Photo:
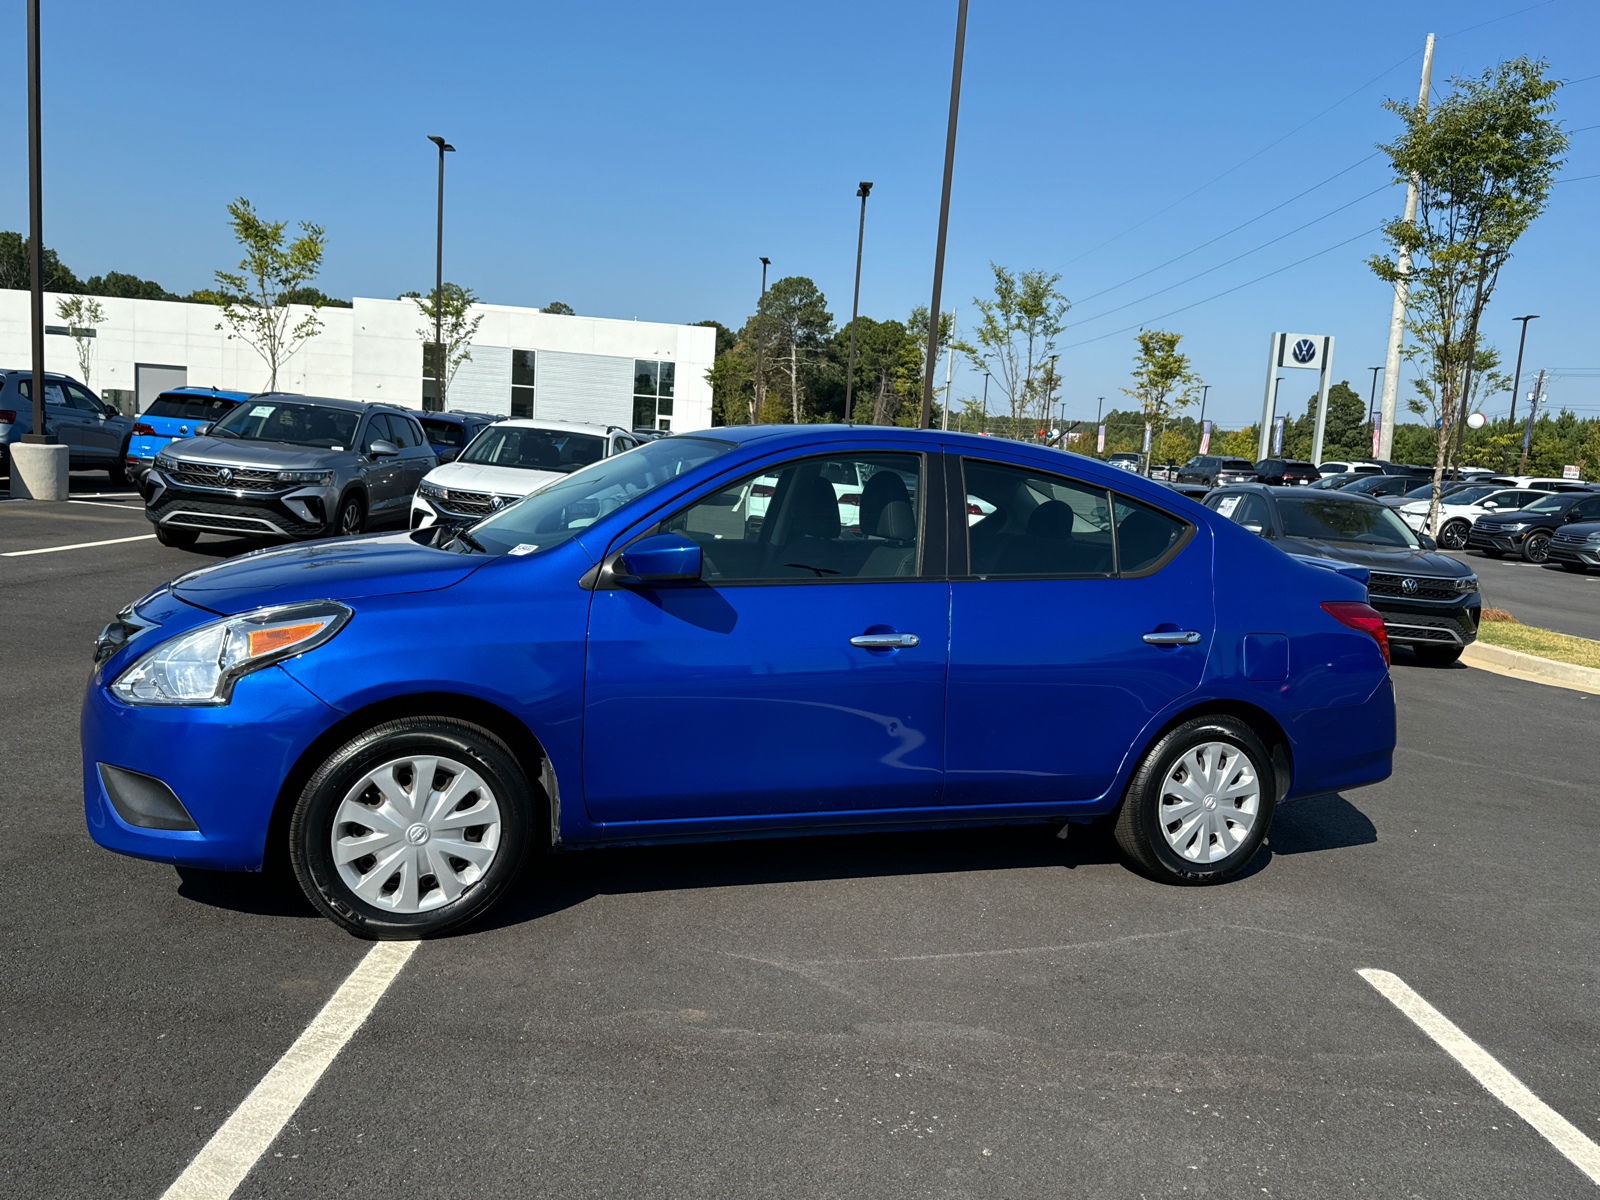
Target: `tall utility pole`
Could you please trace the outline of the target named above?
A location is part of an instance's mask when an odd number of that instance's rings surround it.
[[[28,0],[27,9],[29,180],[29,202],[30,240],[29,255],[31,296],[30,301],[32,377],[31,387],[33,412],[31,433],[23,435],[23,441],[31,443],[48,443],[54,440],[45,430],[45,391],[42,235],[42,153],[41,148],[39,0]]]
[[[762,266],[762,277],[760,298],[758,302],[758,331],[756,377],[754,382],[751,420],[752,424],[760,423],[763,395],[763,377],[764,323],[765,310],[764,299],[767,288],[767,272],[771,260],[763,255],[760,259]]]
[[[919,428],[930,428],[934,371],[937,354],[942,282],[962,74],[968,0],[959,0],[942,190],[929,320],[929,328]]]
[[[845,418],[847,422],[853,420],[852,398],[853,394],[853,374],[856,355],[856,327],[859,305],[859,295],[864,237],[864,222],[867,198],[873,185],[871,181],[860,181],[856,195],[861,199],[854,289],[850,333],[850,344],[847,374],[847,390],[845,408]]]
[[[1526,474],[1527,460],[1532,429],[1535,421],[1542,392],[1542,385],[1545,373],[1542,368],[1538,376],[1534,392],[1531,398],[1529,416],[1521,448],[1521,456],[1518,470],[1518,474]]]
[[[439,150],[437,197],[436,259],[436,284],[434,296],[436,335],[433,349],[435,386],[435,411],[445,411],[445,404],[447,355],[442,342],[442,245],[445,157],[446,152],[454,152],[455,148],[442,137],[430,134],[428,140],[436,144]]]
[[[1384,366],[1376,366],[1368,369],[1372,372],[1371,388],[1369,395],[1369,402],[1368,421],[1372,421],[1376,415],[1375,400],[1378,374],[1384,370]]]
[[[1512,319],[1522,323],[1519,338],[1519,346],[1515,369],[1511,400],[1510,414],[1508,420],[1508,432],[1514,432],[1516,416],[1516,405],[1519,392],[1520,378],[1528,321],[1539,318],[1537,314],[1530,314]],[[1504,468],[1505,462],[1503,455],[1502,465]]]
[[[1381,424],[1377,457],[1386,461],[1391,458],[1400,371],[1400,357],[1407,303],[1410,253],[1402,248],[1397,257],[1398,277],[1395,282],[1380,412]],[[1429,32],[1426,39],[1417,105],[1425,112],[1428,100],[1435,35]],[[1408,182],[1403,219],[1408,224],[1415,222],[1419,181],[1414,174]]]

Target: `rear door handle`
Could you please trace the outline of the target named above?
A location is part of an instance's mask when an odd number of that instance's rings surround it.
[[[1177,631],[1173,632],[1155,632],[1143,634],[1143,639],[1147,644],[1162,646],[1193,645],[1201,642],[1201,633],[1194,631]]]
[[[870,649],[892,649],[916,647],[921,641],[915,633],[882,633],[858,635],[850,639],[850,644],[855,647]]]

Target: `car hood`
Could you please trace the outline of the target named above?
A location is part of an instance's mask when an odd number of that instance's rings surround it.
[[[1502,513],[1486,513],[1478,518],[1478,522],[1486,526],[1491,526],[1525,522],[1531,523],[1543,520],[1553,520],[1559,522],[1562,514],[1549,512],[1527,512],[1525,509]]]
[[[451,586],[494,559],[489,556],[460,554],[420,544],[404,532],[327,540],[256,551],[182,575],[168,586],[171,594],[188,603],[225,615],[262,607],[312,599],[352,599],[435,590]]]
[[[1298,538],[1285,538],[1281,547],[1292,555],[1325,559],[1387,573],[1403,573],[1446,578],[1461,578],[1472,574],[1470,567],[1447,555],[1422,549],[1380,548],[1356,543]]]
[[[207,437],[187,439],[181,446],[168,451],[169,455],[185,462],[284,469],[300,469],[324,467],[332,457],[344,452],[323,448],[299,446],[279,442]]]
[[[488,492],[505,496],[523,496],[561,477],[563,473],[512,467],[496,466],[456,461],[437,468],[426,475],[425,482],[447,488]]]

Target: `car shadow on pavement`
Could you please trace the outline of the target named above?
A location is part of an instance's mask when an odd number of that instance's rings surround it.
[[[1273,854],[1287,855],[1345,848],[1375,843],[1378,839],[1377,829],[1368,817],[1342,796],[1336,794],[1289,802],[1277,808],[1266,843]]]
[[[178,894],[185,899],[209,906],[252,915],[275,917],[318,918],[322,917],[305,897],[292,874],[286,870],[272,870],[254,873],[217,871],[188,867],[176,867],[179,879]]]

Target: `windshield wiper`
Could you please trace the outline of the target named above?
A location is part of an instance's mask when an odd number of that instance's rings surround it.
[[[484,553],[488,553],[487,549],[464,528],[455,531],[454,538],[473,548],[477,552]]]

